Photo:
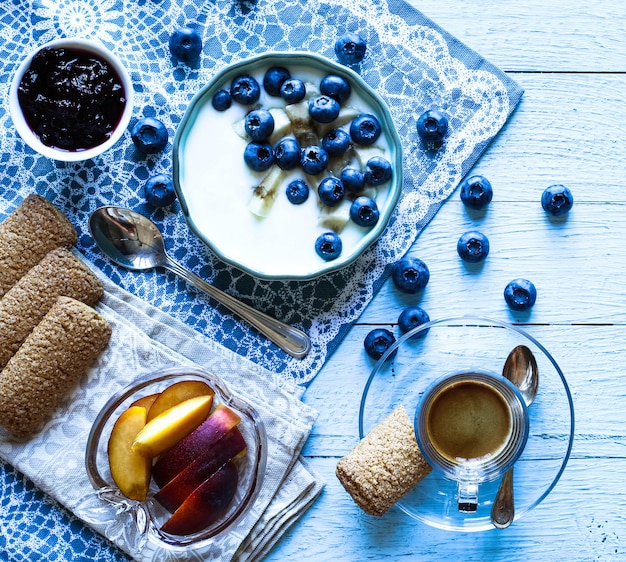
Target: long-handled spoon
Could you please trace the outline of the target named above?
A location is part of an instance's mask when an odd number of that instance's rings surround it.
[[[303,332],[254,309],[208,283],[176,262],[167,255],[163,238],[157,226],[148,218],[129,209],[111,206],[98,208],[91,216],[89,222],[90,231],[99,248],[115,263],[129,270],[140,271],[160,267],[167,269],[178,275],[248,322],[252,326],[287,353],[297,358],[306,356],[311,346],[309,337]]]
[[[539,373],[536,360],[531,350],[523,345],[519,345],[510,352],[503,369],[503,376],[512,382],[519,390],[527,406],[531,405],[536,396],[539,382]],[[492,507],[491,520],[494,526],[499,529],[503,529],[509,526],[514,518],[513,468],[511,467],[504,475],[501,482]]]

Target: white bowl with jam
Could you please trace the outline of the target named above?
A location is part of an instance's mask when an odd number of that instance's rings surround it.
[[[9,92],[9,102],[11,117],[16,130],[27,145],[37,152],[52,159],[69,162],[86,160],[101,154],[112,146],[121,138],[129,123],[133,109],[133,86],[128,71],[114,54],[96,41],[76,38],[61,38],[49,42],[41,46],[25,58],[14,75]]]

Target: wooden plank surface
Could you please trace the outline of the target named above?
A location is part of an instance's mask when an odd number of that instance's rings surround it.
[[[451,0],[414,0],[414,5],[438,24],[504,70],[525,88],[524,98],[515,114],[472,171],[487,176],[494,186],[494,199],[486,212],[468,212],[455,192],[417,240],[410,253],[428,263],[432,279],[424,292],[416,296],[401,295],[388,281],[306,392],[304,400],[321,412],[303,454],[327,483],[321,498],[273,549],[267,560],[474,560],[581,561],[625,560],[626,497],[622,489],[626,474],[626,381],[621,370],[626,361],[626,11],[618,1],[598,3],[589,0],[461,3]],[[503,532],[459,533],[439,530],[414,521],[396,508],[380,519],[360,512],[333,474],[337,461],[357,443],[359,404],[373,362],[364,354],[362,340],[372,327],[390,327],[398,335],[397,316],[408,304],[421,304],[435,320],[469,313],[520,324],[553,354],[568,380],[576,411],[575,438],[571,458],[560,481],[540,506]],[[530,313],[512,313],[501,296],[507,282],[516,277],[528,277],[538,286],[538,301]],[[482,265],[468,266],[456,255],[456,242],[463,231],[476,228],[488,235],[491,245],[490,255]],[[576,205],[565,220],[550,220],[540,206],[541,191],[555,182],[567,185],[573,191]]]

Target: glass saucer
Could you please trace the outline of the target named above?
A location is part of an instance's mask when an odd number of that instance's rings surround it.
[[[515,520],[519,519],[539,504],[556,485],[568,461],[573,442],[574,416],[572,397],[563,373],[554,359],[536,339],[514,325],[482,318],[460,317],[427,323],[402,336],[376,364],[366,384],[361,401],[359,417],[359,431],[361,439],[396,407],[402,404],[412,420],[421,395],[431,382],[447,373],[463,370],[476,369],[501,373],[508,354],[516,345],[524,345],[531,349],[537,361],[539,372],[539,392],[529,411],[530,434],[524,452],[514,467]],[[459,512],[456,499],[457,483],[433,472],[395,505],[411,517],[436,528],[454,531],[482,531],[495,528],[490,519],[491,508],[499,485],[499,479],[481,485],[477,512]],[[386,360],[395,352],[393,359]]]

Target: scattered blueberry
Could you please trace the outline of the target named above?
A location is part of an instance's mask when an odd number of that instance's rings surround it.
[[[362,114],[351,122],[350,129],[350,134],[353,141],[358,144],[366,146],[371,145],[376,142],[382,132],[380,124],[376,116],[372,114]]]
[[[247,165],[254,171],[265,171],[272,165],[274,158],[272,146],[268,143],[252,142],[246,146],[244,153],[244,159]]]
[[[352,203],[350,209],[350,217],[356,225],[367,227],[372,227],[379,221],[380,213],[376,203],[373,199],[367,196],[358,196]]]
[[[461,183],[460,190],[460,196],[462,201],[466,206],[477,209],[481,209],[491,202],[493,195],[493,190],[490,182],[485,177],[478,175],[466,179]]]
[[[301,160],[300,165],[305,173],[311,175],[317,175],[324,171],[328,164],[328,153],[321,147],[317,145],[311,145],[303,149],[301,155]]]
[[[422,308],[416,305],[412,305],[405,308],[401,313],[398,319],[398,324],[400,331],[404,334],[430,321],[430,318],[427,312]],[[410,338],[418,339],[424,337],[430,328],[421,331]]]
[[[183,62],[190,62],[196,60],[200,55],[202,48],[202,40],[200,34],[196,31],[188,27],[184,27],[173,32],[169,38],[169,50],[173,57]]]
[[[302,80],[295,78],[290,78],[283,83],[280,90],[280,94],[287,104],[292,104],[297,103],[303,100],[306,94],[306,88],[304,83]]]
[[[212,100],[212,104],[215,110],[221,112],[225,111],[231,107],[232,103],[232,98],[229,91],[225,89],[219,89],[213,96]]]
[[[362,61],[365,55],[366,49],[366,44],[365,40],[355,33],[347,33],[336,40],[334,47],[335,53],[340,63],[348,65],[353,65]]]
[[[327,75],[322,80],[320,84],[320,93],[331,97],[341,104],[348,100],[351,94],[351,85],[346,78],[336,75]]]
[[[572,208],[574,201],[573,196],[568,187],[558,184],[547,187],[542,194],[541,203],[544,210],[554,216],[562,215],[566,213]]]
[[[328,232],[320,235],[315,242],[315,250],[320,257],[326,261],[330,261],[336,259],[341,254],[342,248],[342,242],[340,237],[334,232]]]
[[[417,258],[405,257],[398,261],[393,265],[391,274],[394,285],[401,291],[407,293],[415,293],[426,286],[430,277],[430,273],[426,263]]]
[[[131,139],[137,148],[146,154],[151,154],[159,152],[163,150],[167,144],[168,140],[168,133],[164,124],[158,119],[151,117],[145,117],[136,122],[131,131]]]
[[[301,158],[301,148],[297,140],[292,137],[285,137],[279,141],[274,148],[274,158],[277,165],[284,170],[293,170],[300,164]]]
[[[529,310],[536,302],[537,292],[533,283],[527,279],[519,278],[512,281],[505,287],[504,296],[507,305],[514,310],[519,311]]]
[[[145,188],[145,197],[148,203],[153,206],[158,208],[170,205],[176,200],[176,194],[171,177],[164,174],[158,174],[153,176],[152,176],[146,181]]]
[[[478,231],[467,231],[459,239],[457,245],[457,251],[462,260],[469,262],[474,263],[482,261],[488,256],[490,246],[488,238],[482,233]]]
[[[232,99],[236,102],[242,105],[250,105],[256,103],[260,97],[260,86],[254,77],[247,75],[240,75],[233,79],[230,90]]]
[[[321,181],[318,187],[318,194],[321,202],[330,207],[334,207],[340,204],[344,197],[345,191],[343,184],[340,179],[333,176],[328,176]]]
[[[340,110],[340,104],[334,99],[329,96],[321,95],[311,99],[309,102],[309,114],[313,120],[319,123],[330,123],[338,117]]]
[[[247,114],[245,118],[244,125],[246,132],[253,141],[265,141],[270,137],[274,130],[275,125],[273,116],[268,110],[260,108],[252,111]]]
[[[365,183],[371,186],[378,186],[383,184],[390,180],[392,175],[392,168],[390,162],[381,156],[374,156],[368,160],[363,174]]]
[[[266,71],[263,80],[263,86],[265,90],[270,96],[277,97],[281,96],[281,88],[285,81],[291,77],[289,70],[283,67],[272,67]]]
[[[309,187],[304,181],[300,180],[292,180],[288,185],[286,189],[286,194],[289,201],[293,204],[298,205],[304,203],[308,199],[309,193]]]
[[[364,347],[367,355],[376,360],[380,359],[387,350],[394,344],[396,340],[393,334],[390,330],[383,328],[377,328],[370,331],[366,336],[364,340]],[[396,354],[394,351],[387,359],[392,359]]]
[[[321,140],[321,145],[327,152],[331,156],[338,156],[344,154],[348,149],[350,145],[350,136],[344,129],[336,128],[328,132]]]
[[[353,193],[357,193],[362,191],[364,187],[364,177],[362,172],[356,168],[351,167],[347,167],[342,170],[340,174],[340,178],[344,186],[345,190]]]
[[[444,114],[437,110],[429,110],[422,114],[417,121],[417,132],[421,139],[427,142],[438,142],[442,141],[448,130],[448,119]]]

